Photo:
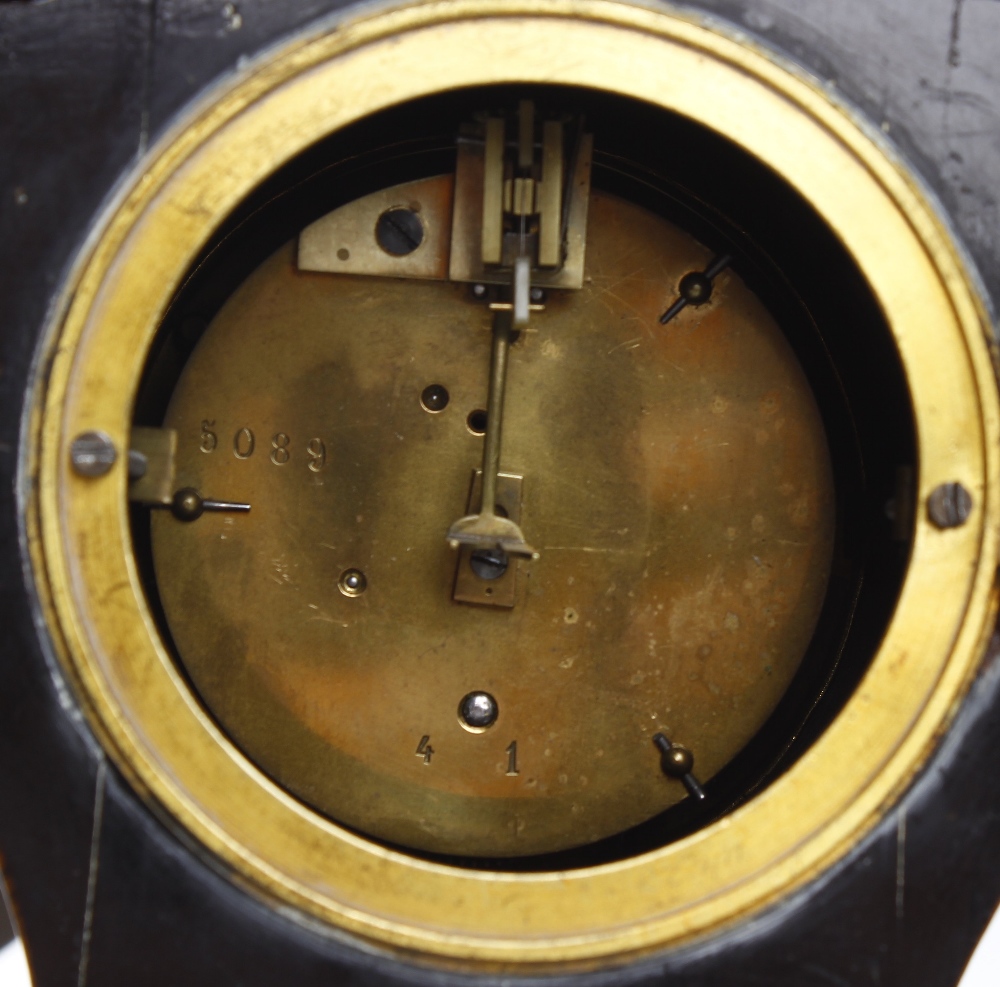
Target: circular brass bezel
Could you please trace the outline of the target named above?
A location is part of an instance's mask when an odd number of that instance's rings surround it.
[[[989,319],[962,257],[916,182],[877,136],[865,130],[824,88],[753,45],[686,17],[605,0],[444,0],[363,16],[273,54],[195,111],[148,155],[106,216],[67,285],[49,336],[31,422],[28,469],[38,477],[28,519],[33,566],[53,640],[106,747],[136,786],[255,888],[355,935],[415,958],[483,968],[580,967],[621,960],[712,932],[798,888],[855,846],[917,770],[946,726],[977,667],[994,620],[1000,502],[997,488],[1000,408],[988,345]],[[191,263],[232,209],[270,174],[307,146],[356,120],[406,100],[458,87],[511,83],[558,83],[614,92],[691,117],[735,142],[779,173],[811,203],[853,255],[881,305],[904,365],[915,409],[919,504],[942,482],[960,482],[972,493],[973,509],[965,525],[941,531],[918,509],[909,570],[893,618],[868,673],[835,722],[796,764],[752,802],[697,834],[641,857],[563,873],[494,873],[434,864],[376,845],[314,813],[277,787],[240,753],[198,705],[160,640],[131,554],[124,457],[101,479],[79,477],[71,468],[68,445],[81,431],[103,430],[125,450],[135,392],[157,324]]]

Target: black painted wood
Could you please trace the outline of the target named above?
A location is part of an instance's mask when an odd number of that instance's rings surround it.
[[[350,0],[240,0],[231,4],[220,0],[157,0],[154,49],[151,61],[151,87],[149,107],[149,122],[152,133],[157,134],[176,112],[208,83],[235,71],[242,58],[250,57],[286,38],[297,29],[328,16],[349,5]]]
[[[233,4],[193,0],[51,0],[49,3],[0,3],[0,626],[0,856],[38,985],[199,984],[458,984],[468,978],[407,966],[349,945],[254,898],[151,811],[103,760],[47,650],[23,573],[15,484],[21,407],[46,310],[104,199],[136,157],[202,89],[315,18],[335,15],[341,0],[254,0]],[[993,776],[994,753],[1000,746],[1000,664],[995,643],[991,658],[947,739],[901,804],[847,861],[792,900],[714,940],[625,969],[578,978],[591,984],[747,985],[952,987],[1000,892],[1000,789]],[[793,56],[844,93],[896,142],[941,200],[996,297],[1000,292],[997,190],[1000,186],[1000,62],[1000,3],[956,0],[704,0],[691,8],[722,17]]]
[[[0,950],[13,940],[17,934],[14,928],[8,907],[6,903],[7,898],[7,894],[4,888],[0,887]]]
[[[826,0],[697,0],[692,6],[724,17],[811,70],[815,76],[832,84],[896,145],[937,196],[973,257],[994,299],[1000,297],[1000,183],[1000,60],[1000,4],[995,0],[855,0],[833,3]]]
[[[982,784],[982,761],[1000,746],[1000,641],[994,641],[991,660],[977,682],[951,734],[906,799],[837,871],[781,906],[713,940],[635,966],[576,978],[575,987],[682,985],[686,987],[950,987],[955,984],[993,906],[1000,879],[1000,799],[995,786]],[[113,771],[108,772],[87,983],[160,985],[277,984],[290,977],[296,984],[393,985],[537,985],[569,982],[563,978],[463,977],[399,964],[383,956],[360,953],[280,914],[230,884],[152,817]]]
[[[15,484],[19,421],[33,353],[48,306],[98,207],[135,155],[142,101],[142,50],[148,36],[148,7],[135,0],[101,3],[63,0],[51,5],[7,4],[0,6],[0,434],[0,842],[4,870],[19,925],[27,939],[38,985],[75,983],[86,897],[96,747],[79,725],[78,715],[64,707],[34,623],[32,596],[22,580]]]

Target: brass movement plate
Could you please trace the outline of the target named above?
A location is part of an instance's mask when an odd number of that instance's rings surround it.
[[[444,280],[448,278],[454,186],[453,175],[410,182],[367,195],[330,212],[303,230],[298,239],[297,262],[301,270]],[[424,235],[421,243],[413,252],[402,256],[390,255],[379,246],[375,235],[377,222],[382,213],[395,208],[411,209],[419,218]]]
[[[301,272],[289,244],[256,270],[212,322],[181,375],[164,423],[178,432],[177,486],[253,505],[248,516],[208,515],[188,524],[163,511],[152,518],[157,585],[181,660],[210,710],[243,750],[281,784],[336,820],[396,844],[452,854],[499,856],[541,853],[591,842],[641,822],[686,796],[681,782],[663,775],[651,737],[659,730],[694,751],[697,777],[707,781],[747,743],[783,695],[811,638],[827,585],[834,526],[832,477],[822,424],[806,379],[774,319],[732,271],[719,278],[711,303],[660,326],[684,273],[706,267],[711,255],[688,234],[635,205],[597,191],[591,196],[586,275],[581,292],[553,292],[511,351],[501,461],[524,478],[519,522],[542,557],[522,562],[512,611],[462,605],[452,598],[457,554],[445,541],[450,523],[467,511],[470,472],[481,459],[483,439],[465,421],[486,403],[491,314],[464,286]],[[500,718],[480,735],[463,730],[455,713],[462,696],[479,689],[496,697]],[[353,567],[366,573],[367,592],[351,599],[337,590],[338,575]],[[443,413],[427,414],[419,397],[429,384],[444,385],[451,397]],[[434,759],[414,755],[428,736]]]
[[[834,92],[737,36],[669,12],[602,0],[443,0],[355,15],[266,55],[198,105],[143,158],[88,239],[55,304],[25,429],[26,449],[18,485],[34,579],[53,646],[99,740],[139,792],[258,893],[407,959],[479,970],[550,971],[615,964],[718,932],[790,894],[838,862],[879,822],[938,743],[973,679],[994,623],[1000,513],[1000,404],[987,341],[993,332],[973,275],[921,186],[871,126],[859,124]],[[739,810],[693,836],[635,858],[569,872],[524,874],[437,865],[381,846],[331,822],[271,781],[207,716],[173,663],[150,616],[132,553],[124,457],[101,479],[79,477],[70,469],[69,446],[81,431],[104,430],[119,449],[127,448],[136,391],[156,331],[178,287],[227,216],[291,157],[361,118],[428,93],[511,82],[589,86],[697,119],[786,179],[839,237],[880,304],[907,376],[917,437],[915,518],[909,568],[890,624],[865,677],[836,720],[793,767]],[[939,484],[960,482],[972,495],[972,511],[961,527],[937,529],[922,507]]]

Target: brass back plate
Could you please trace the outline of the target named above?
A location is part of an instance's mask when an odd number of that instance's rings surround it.
[[[524,478],[519,522],[542,557],[519,563],[516,605],[506,612],[453,601],[456,556],[444,533],[467,508],[469,475],[482,456],[482,438],[466,427],[468,413],[485,406],[492,317],[464,286],[300,272],[287,246],[253,274],[211,324],[181,377],[165,422],[178,433],[177,482],[209,496],[252,503],[249,516],[206,515],[188,525],[163,512],[152,518],[157,581],[174,640],[201,696],[237,744],[283,785],[339,822],[406,847],[477,856],[532,854],[588,843],[641,822],[685,796],[683,785],[662,775],[651,736],[659,730],[693,750],[700,779],[707,780],[746,744],[786,690],[811,637],[827,583],[834,525],[832,480],[823,428],[806,379],[772,317],[732,271],[719,279],[711,304],[659,325],[684,273],[707,266],[709,252],[675,226],[619,198],[593,193],[583,291],[554,292],[511,351],[501,462]],[[463,696],[476,689],[496,697],[501,715],[488,731],[476,735],[462,728],[455,712]],[[351,567],[366,573],[367,591],[354,599],[337,591],[338,576]],[[451,400],[442,413],[427,414],[419,397],[429,383],[446,386]],[[435,750],[431,761],[414,754],[425,736]]]

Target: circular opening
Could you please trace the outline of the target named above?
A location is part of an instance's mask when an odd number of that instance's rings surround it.
[[[644,224],[668,223],[656,237],[687,237],[676,262],[681,266],[656,292],[655,333],[663,354],[634,349],[635,333],[607,339],[602,357],[626,356],[619,364],[601,362],[599,375],[573,351],[585,346],[580,320],[588,310],[588,293],[548,290],[545,311],[533,315],[528,338],[513,344],[506,388],[504,444],[522,442],[526,489],[562,491],[562,501],[577,488],[583,496],[569,509],[555,501],[519,523],[531,541],[549,522],[564,516],[582,535],[572,541],[554,533],[543,538],[545,562],[524,566],[521,588],[558,581],[563,597],[549,625],[590,634],[603,626],[602,613],[615,612],[619,584],[631,579],[612,561],[651,510],[669,520],[676,514],[680,533],[719,524],[719,546],[693,547],[681,554],[696,568],[720,553],[745,553],[745,568],[734,568],[724,604],[697,603],[683,619],[701,628],[696,637],[671,637],[666,628],[678,620],[678,586],[643,602],[652,614],[643,659],[629,672],[628,686],[643,693],[646,705],[632,756],[622,760],[657,778],[658,755],[651,736],[659,728],[680,750],[692,744],[707,797],[687,798],[683,786],[674,786],[674,804],[579,846],[505,856],[502,866],[520,871],[599,865],[657,848],[706,826],[770,784],[788,770],[840,711],[870,663],[888,621],[908,562],[912,515],[905,508],[913,496],[914,434],[905,379],[878,304],[863,278],[830,230],[786,183],[720,137],[693,122],[607,95],[548,86],[531,90],[536,105],[552,116],[570,120],[581,108],[595,135],[590,229],[601,229],[601,215],[629,230],[629,242],[607,248],[606,266],[628,249],[641,249]],[[363,201],[366,194],[454,167],[454,144],[446,135],[459,131],[476,107],[516,107],[514,90],[498,88],[453,94],[397,108],[339,135],[286,167],[272,182],[295,190],[280,199],[280,210],[250,201],[237,214],[242,237],[225,228],[218,234],[228,249],[211,251],[175,302],[160,339],[192,325],[192,311],[210,315],[191,342],[189,362],[201,357],[230,313],[260,307],[245,295],[244,280],[253,269],[262,279],[261,258],[348,197]],[[699,741],[660,697],[683,686],[656,687],[671,662],[683,662],[686,687],[709,680],[718,691],[730,688],[743,659],[739,647],[753,648],[761,695],[773,695],[771,710],[721,767],[699,757]],[[431,490],[445,462],[428,446],[426,479],[406,453],[409,417],[385,422],[386,447],[372,440],[375,433],[360,433],[357,444],[326,449],[326,462],[342,459],[358,464],[337,499],[343,503],[343,527],[331,545],[384,521],[365,509],[356,485],[367,476],[372,496],[383,501],[396,484],[387,487],[382,459],[400,449],[405,458],[390,469],[402,489]],[[800,579],[820,588],[799,645],[767,644],[768,627],[781,626],[780,614],[790,612],[774,582],[776,544],[782,540],[816,537],[828,523],[832,532],[828,549],[821,539],[810,550],[820,559],[829,551],[829,575],[821,567],[803,570]],[[432,286],[396,281],[399,301],[387,302],[379,328],[396,311],[401,325],[386,336],[386,348],[371,351],[372,367],[421,359],[433,352],[436,365],[450,316],[435,316],[428,322],[426,344],[409,310],[419,291],[429,312],[446,303]],[[633,521],[622,520],[631,494],[608,486],[614,478],[631,475],[628,459],[616,459],[647,417],[672,429],[670,439],[651,433],[646,469],[663,469],[678,498],[642,508]],[[757,496],[763,506],[740,521],[734,514],[722,524],[714,510],[698,521],[705,465],[699,458],[684,466],[690,473],[676,473],[687,452],[660,457],[655,451],[664,440],[675,448],[695,436],[717,433],[716,447],[729,451],[711,468],[741,480],[717,509],[732,512],[732,503]],[[451,564],[449,578],[437,592],[448,609],[463,566],[477,583],[478,604],[526,616],[535,605],[508,588],[500,598],[493,583],[510,570],[507,553],[493,548],[474,548]],[[381,834],[333,795],[318,805],[335,820],[369,836],[466,867],[492,868],[499,865],[472,842],[408,843],[403,829]],[[736,358],[737,337],[723,338],[734,290],[772,326],[784,370],[765,388],[760,353]],[[542,363],[536,392],[544,399],[529,417],[523,411],[527,392],[518,392],[516,375],[533,353],[573,355],[592,383],[582,391],[576,373],[564,380]],[[664,375],[692,358],[708,390],[688,392],[676,409],[652,412]],[[204,399],[185,397],[184,376],[158,379],[150,368],[138,413],[162,422],[166,404],[154,410],[148,399],[200,407]],[[829,457],[831,504],[825,521],[816,498],[798,486],[810,456]],[[483,376],[489,367],[489,333],[471,338],[466,331],[447,344],[453,347],[476,344],[454,367],[455,380],[468,375],[470,367]],[[222,714],[222,724],[267,771],[274,760],[266,747],[275,741]],[[561,675],[564,662],[580,674],[595,662],[573,641],[552,640],[550,650]],[[503,301],[503,286],[460,300],[462,319],[491,319],[487,306]],[[194,647],[189,631],[183,644],[177,642],[178,617],[164,616],[164,634],[176,642],[179,663],[197,686],[202,676],[184,657]],[[235,458],[248,459],[257,446],[267,447],[260,432],[235,420]],[[561,436],[548,453],[546,469],[534,469],[531,443],[524,444],[528,432]],[[424,412],[439,413],[452,395],[439,383],[419,391]],[[377,142],[383,133],[422,142],[415,172],[414,153],[399,156],[395,143],[384,149]],[[343,142],[370,141],[370,157],[337,163]],[[666,147],[677,141],[692,149],[692,158],[673,162],[669,173],[661,171]],[[565,546],[583,551],[558,577],[545,575]],[[318,779],[277,778],[299,796],[323,789]],[[309,325],[298,305],[294,279],[280,289],[291,305],[287,318]],[[486,434],[487,412],[477,407],[466,417],[467,430],[476,436]],[[149,594],[155,601],[172,571],[166,562],[149,578]],[[606,488],[610,513],[594,529],[590,507]],[[676,535],[670,535],[660,561],[649,564],[667,570],[676,566]],[[584,595],[589,581],[613,589],[597,609]],[[789,512],[789,534],[774,536],[772,511]],[[647,288],[625,282],[631,317]],[[354,597],[364,592],[367,576],[358,568],[359,587],[337,582],[342,595]],[[561,307],[582,306],[566,329],[554,327]],[[478,495],[450,507],[453,514],[475,513]],[[406,510],[437,510],[435,498],[419,497]],[[794,467],[781,477],[782,460],[766,458],[780,446]],[[229,706],[223,694],[213,693],[208,706],[217,714]],[[773,462],[766,479],[753,479],[754,462]],[[795,417],[818,415],[813,439]],[[885,501],[899,502],[899,516],[894,523],[885,516]],[[283,359],[279,354],[258,361],[268,365],[272,378]],[[635,392],[643,392],[634,425],[628,422]],[[393,540],[406,536],[408,522],[392,522]],[[350,318],[348,339],[354,339],[365,315]],[[405,580],[382,600],[412,592]],[[339,200],[322,199],[319,187],[338,189]],[[739,396],[754,386],[759,393],[750,407]],[[602,258],[600,239],[587,244],[592,258]],[[293,577],[275,565],[274,586]],[[682,373],[664,396],[688,386]],[[242,345],[249,346],[245,315],[239,323]],[[451,470],[478,466],[476,459],[456,461]],[[346,395],[357,367],[337,385]],[[200,453],[192,462],[205,467],[217,461]],[[439,775],[445,777],[442,742],[438,740]],[[630,627],[631,602],[617,619]],[[379,216],[405,222],[399,208]],[[399,566],[398,548],[381,564]],[[643,384],[643,368],[663,363]],[[273,510],[289,510],[290,490]],[[438,622],[456,616],[430,607]],[[804,236],[812,246],[808,253],[794,247]],[[329,527],[334,521],[328,512],[314,523]],[[572,465],[589,454],[587,473]],[[328,485],[338,481],[328,472],[315,474]],[[605,545],[604,527],[621,541]],[[767,685],[776,674],[786,676],[781,687]],[[742,381],[741,368],[754,367],[750,381]],[[419,347],[406,356],[408,333]],[[267,557],[281,558],[280,538]],[[866,368],[880,366],[877,385]],[[825,467],[819,466],[814,483],[822,485]],[[739,191],[724,176],[740,175]],[[751,607],[747,593],[764,593]],[[325,281],[326,291],[336,291],[336,280]],[[575,766],[576,777],[587,777],[584,766]],[[522,739],[522,760],[532,755]],[[327,414],[318,404],[311,419]],[[418,737],[430,731],[413,723]],[[363,407],[360,392],[350,403]]]
[[[475,435],[484,435],[487,428],[487,414],[485,410],[481,409],[476,409],[469,413],[467,420],[467,427],[470,432]]]
[[[348,568],[342,573],[338,581],[338,588],[343,595],[351,598],[360,596],[367,590],[367,578],[361,570],[353,568]]]
[[[592,634],[605,624],[598,614],[616,611],[620,582],[625,601],[649,580],[628,588],[630,578],[613,559],[630,544],[631,531],[652,511],[668,520],[676,515],[681,532],[719,524],[719,545],[700,547],[686,549],[687,565],[698,568],[697,553],[703,553],[706,565],[721,552],[745,554],[745,568],[734,567],[725,595],[711,606],[701,601],[681,619],[677,601],[681,585],[643,602],[652,615],[641,662],[629,674],[628,684],[633,690],[645,685],[643,718],[632,756],[622,763],[642,764],[649,779],[656,779],[659,759],[651,736],[658,727],[682,749],[693,741],[707,798],[687,799],[683,786],[675,786],[675,804],[617,831],[581,841],[582,846],[504,857],[503,867],[529,871],[593,865],[649,851],[706,826],[766,787],[787,770],[833,719],[867,669],[890,616],[906,566],[913,519],[887,520],[884,510],[886,499],[904,505],[913,497],[914,434],[906,385],[885,321],[862,276],[829,229],[787,184],[728,142],[688,120],[604,94],[538,86],[532,92],[536,105],[552,116],[570,119],[582,109],[595,139],[590,229],[600,229],[604,213],[629,232],[629,243],[610,245],[602,265],[642,243],[644,225],[667,223],[651,237],[680,237],[679,270],[658,289],[651,325],[661,350],[635,350],[635,333],[611,338],[604,345],[599,374],[573,351],[586,346],[579,315],[565,328],[549,328],[561,309],[576,304],[584,315],[589,309],[587,289],[577,292],[550,290],[545,298],[546,311],[533,315],[527,339],[512,346],[505,407],[504,444],[521,443],[526,489],[563,491],[562,501],[577,488],[582,494],[571,511],[557,501],[521,522],[527,537],[558,518],[579,527],[580,537],[570,541],[554,532],[543,540],[556,548],[542,552],[544,563],[527,565],[524,578],[539,587],[555,579],[564,587],[562,603],[552,616],[550,626]],[[182,326],[191,361],[214,361],[203,354],[226,345],[211,342],[231,313],[260,309],[243,286],[251,270],[263,279],[262,254],[279,246],[349,196],[361,202],[366,194],[420,177],[454,167],[454,143],[445,135],[458,132],[475,107],[516,107],[515,91],[500,87],[435,98],[396,109],[358,125],[359,133],[341,134],[287,166],[272,182],[295,190],[280,198],[280,209],[250,200],[237,214],[240,237],[224,226],[217,239],[228,248],[212,250],[175,301],[159,340],[179,339]],[[771,709],[721,768],[698,758],[697,739],[661,698],[667,691],[677,695],[683,686],[655,686],[672,662],[684,663],[683,682],[711,682],[716,690],[731,688],[743,659],[740,647],[751,647],[761,694],[773,695]],[[384,521],[364,509],[365,499],[357,493],[359,481],[372,483],[370,496],[382,501],[393,488],[430,490],[442,468],[441,453],[429,446],[425,459],[430,472],[420,481],[407,451],[409,417],[384,422],[373,416],[369,425],[384,430],[388,446],[378,446],[371,431],[360,433],[357,444],[345,444],[345,438],[315,437],[322,444],[339,441],[342,452],[325,449],[328,464],[344,458],[357,464],[337,499],[343,503],[343,527],[330,543],[335,545]],[[827,523],[832,530],[829,549],[818,539],[810,550],[820,560],[829,551],[829,577],[816,568],[802,570],[801,581],[812,580],[818,602],[795,646],[767,644],[768,627],[780,626],[780,614],[789,612],[782,589],[773,590],[776,541],[814,536]],[[378,328],[397,311],[402,319],[383,349],[371,350],[371,367],[420,360],[425,350],[438,363],[448,317],[435,315],[428,323],[425,342],[409,309],[420,292],[427,310],[446,304],[444,296],[431,302],[433,287],[400,281],[398,301],[387,303]],[[678,490],[677,499],[647,504],[632,521],[622,521],[631,493],[608,486],[618,477],[631,475],[629,460],[616,458],[652,414],[671,430],[669,439],[650,432],[647,469],[664,470],[664,481]],[[714,510],[698,521],[697,498],[703,498],[704,459],[684,459],[688,452],[659,456],[658,444],[669,440],[676,450],[695,436],[715,434],[716,448],[728,450],[712,468],[740,480],[718,505],[718,511],[731,511],[732,501],[757,496],[763,506],[740,521],[735,514],[722,524]],[[738,289],[742,305],[775,328],[763,330],[780,368],[774,383],[762,388],[762,355],[750,352],[736,360],[737,337],[726,337],[727,306]],[[152,363],[140,395],[138,420],[162,422],[168,407],[201,406],[205,398],[186,397],[185,374],[158,377]],[[506,552],[492,548],[476,548],[452,564],[449,582],[441,584],[439,599],[451,609],[462,607],[448,597],[463,565],[477,581],[493,583],[510,570]],[[540,359],[559,353],[564,364],[572,353],[592,383],[583,390],[575,373],[562,380],[547,362],[540,365],[537,392],[543,400],[529,417],[522,410],[530,395],[518,391],[516,375],[537,348]],[[691,389],[674,410],[644,411],[643,406],[658,407],[660,387],[667,396],[688,385],[683,372],[669,389],[658,382],[687,359],[694,361],[700,379],[709,381],[704,393]],[[805,463],[814,456],[829,457],[832,480],[827,521],[818,506],[822,492],[804,493],[800,485]],[[489,369],[489,334],[471,337],[463,330],[448,346],[477,345],[451,370],[459,380],[473,369],[481,376]],[[588,658],[580,643],[555,639],[549,644],[557,670],[563,661],[578,672],[592,666],[602,647],[620,647],[610,640]],[[417,842],[407,850],[468,867],[492,868],[498,864],[483,852],[450,852],[443,843],[432,849]],[[252,726],[236,726],[229,714],[221,715],[222,723],[266,770],[273,760],[266,745],[277,741],[259,734],[251,742]],[[406,845],[402,830],[387,837],[351,815],[350,807],[337,800],[321,807],[336,821],[352,825],[367,836]],[[233,420],[235,458],[251,462],[257,447],[274,446],[249,425]],[[461,305],[461,319],[491,319],[487,306],[503,294],[473,291]],[[423,385],[419,401],[424,412],[439,413],[451,401],[451,394],[442,384]],[[531,432],[561,436],[548,452],[545,470],[533,466]],[[176,642],[179,664],[191,675],[185,654],[195,646],[188,631],[184,644],[177,643],[178,618],[164,614],[164,634]],[[364,592],[368,579],[360,568],[343,572],[338,583],[341,594],[354,598]],[[407,137],[423,147],[414,173],[414,153],[399,157],[395,142],[385,149],[377,143],[382,134]],[[312,316],[299,311],[294,278],[282,287],[290,320],[308,324]],[[373,145],[369,157],[336,163],[344,142],[357,144],[364,138]],[[156,576],[150,573],[148,592],[156,601],[172,571],[168,563],[158,562]],[[666,146],[679,142],[692,150],[692,157],[673,162],[669,173],[662,172]],[[555,578],[545,574],[564,547],[583,552]],[[499,603],[524,617],[534,605],[516,590]],[[466,425],[470,434],[485,435],[487,412],[480,407],[467,414]],[[665,539],[662,559],[652,564],[661,569],[676,567],[676,534]],[[609,515],[595,529],[589,511],[607,489]],[[380,214],[385,230],[397,230],[409,211],[395,208]],[[296,794],[322,788],[318,780],[278,778]],[[624,281],[631,316],[649,288]],[[399,465],[391,468],[396,481],[388,487],[381,457],[394,456],[397,447],[405,453]],[[612,593],[595,607],[583,595],[590,580]],[[698,634],[671,638],[668,625],[679,620],[694,622]],[[792,520],[788,535],[773,536],[773,510]],[[817,416],[813,439],[804,431],[789,440],[790,430],[806,428],[794,416]],[[351,393],[352,379],[368,369],[361,363],[336,385],[346,394]],[[480,604],[493,606],[498,592],[493,585],[478,588]],[[786,449],[790,469],[782,476],[782,459],[767,459],[776,445]],[[257,362],[268,365],[272,381],[283,357],[278,352]],[[354,340],[365,316],[361,311],[349,320],[348,339]],[[451,509],[455,516],[476,511],[476,496],[471,497],[472,509],[457,499]],[[774,463],[760,480],[751,478],[755,461]],[[229,708],[225,696],[217,692],[208,701],[213,711]],[[197,449],[193,463],[203,468],[219,461]],[[286,511],[296,502],[286,490],[272,509]],[[630,627],[635,604],[629,603],[615,619]],[[294,577],[276,564],[272,584],[277,586]],[[406,536],[408,522],[391,523],[393,540]],[[407,511],[422,504],[437,510],[435,498],[423,496],[413,501]],[[787,677],[783,685],[768,693],[776,668]],[[242,345],[249,346],[245,315],[232,323],[240,326]],[[319,421],[327,413],[321,397],[309,420]],[[477,460],[459,459],[449,469],[474,469]],[[736,404],[751,386],[759,392],[751,404]],[[433,604],[428,612],[437,621],[454,619]],[[161,557],[175,542],[164,532],[163,548],[149,547]],[[198,336],[191,337],[192,312],[202,313]],[[276,538],[267,558],[281,558],[283,544]],[[591,257],[602,259],[600,239],[588,244]],[[317,515],[315,523],[329,528],[336,514]],[[298,456],[293,428],[288,427],[290,457]],[[392,549],[383,564],[399,565],[400,549]],[[319,188],[337,188],[339,199],[321,198]],[[635,407],[635,424],[629,424],[635,392],[646,393]],[[440,739],[437,748],[440,776],[446,772]],[[656,365],[663,363],[643,384],[643,367]],[[338,480],[321,469],[316,476],[329,485]],[[336,275],[327,275],[325,290],[336,291]],[[589,454],[587,473],[572,464]],[[741,645],[742,635],[758,634],[755,644]],[[826,467],[819,465],[814,483],[822,485]],[[418,349],[406,351],[408,332],[418,343]],[[808,238],[811,250],[804,253],[794,245]],[[362,393],[351,400],[351,407],[365,407]],[[750,381],[743,381],[741,368],[754,367]],[[877,384],[865,368],[880,366]],[[724,176],[738,175],[740,193]],[[413,592],[403,579],[395,594]],[[702,261],[692,263],[690,250],[701,251]],[[604,528],[620,542],[605,544]],[[578,765],[575,778],[588,776],[584,765]],[[779,648],[798,648],[790,660]],[[681,413],[690,417],[689,425],[676,424]],[[315,345],[303,335],[300,350]],[[429,730],[414,723],[417,738]],[[745,603],[753,594],[764,594],[750,606]],[[752,493],[757,482],[764,483],[763,493]],[[330,173],[337,173],[341,181],[330,184]],[[609,365],[604,358],[617,356],[620,362]],[[322,336],[324,347],[331,347],[330,336]],[[497,506],[496,515],[506,517],[508,512]],[[677,310],[678,296],[688,309]],[[522,759],[531,756],[527,747],[522,747]],[[681,462],[688,473],[675,472]],[[271,333],[261,326],[262,340]],[[419,557],[403,545],[404,554]],[[202,673],[194,672],[196,687]]]

